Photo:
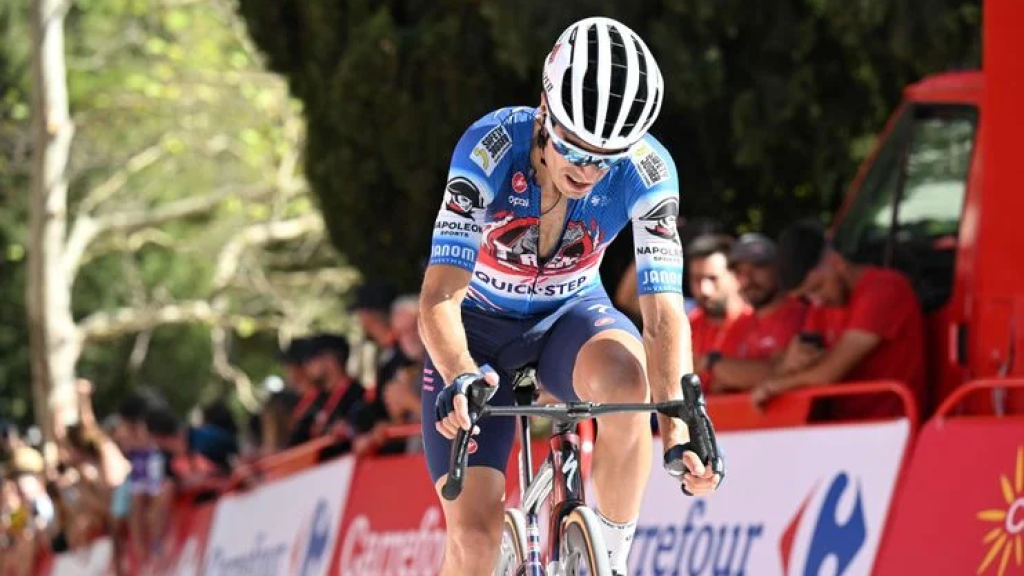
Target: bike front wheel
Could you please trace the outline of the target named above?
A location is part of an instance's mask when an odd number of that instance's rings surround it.
[[[521,566],[526,562],[526,523],[524,514],[517,509],[507,509],[504,515],[503,530],[498,562],[493,576],[515,576]]]
[[[585,507],[578,507],[566,516],[562,523],[560,553],[562,576],[612,576],[607,550],[600,524],[595,512]]]

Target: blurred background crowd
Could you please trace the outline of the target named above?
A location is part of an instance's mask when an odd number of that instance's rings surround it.
[[[374,346],[373,364],[359,372],[348,337],[340,334],[317,333],[292,339],[278,354],[280,370],[263,381],[259,409],[240,418],[225,399],[198,405],[182,420],[158,389],[143,386],[131,391],[101,421],[93,414],[93,383],[80,379],[76,386],[78,414],[61,420],[79,423],[59,428],[56,454],[46,454],[38,427],[21,431],[9,422],[0,423],[0,486],[0,575],[31,574],[34,558],[46,552],[58,553],[86,545],[101,535],[113,535],[122,574],[129,574],[138,561],[160,555],[175,495],[234,478],[242,482],[255,482],[259,459],[318,440],[324,444],[318,458],[325,459],[346,454],[398,454],[419,450],[418,427],[401,426],[420,422],[419,381],[424,351],[417,329],[417,295],[397,295],[385,285],[368,284],[358,289],[351,311]]]

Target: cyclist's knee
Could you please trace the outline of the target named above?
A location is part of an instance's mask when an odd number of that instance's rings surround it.
[[[574,386],[581,398],[590,401],[606,403],[615,402],[643,402],[648,400],[648,390],[642,358],[643,351],[642,344],[631,335],[621,331],[606,331],[591,338],[581,349],[577,357],[574,370]]]

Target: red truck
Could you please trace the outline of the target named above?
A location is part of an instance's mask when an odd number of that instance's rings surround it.
[[[1000,166],[999,140],[1006,139],[1005,148],[1021,148],[1016,136],[1003,132],[1009,123],[983,122],[993,95],[986,93],[987,73],[972,71],[934,75],[906,88],[903,101],[891,117],[870,158],[862,166],[833,225],[831,234],[838,249],[854,260],[900,269],[912,280],[928,322],[929,397],[921,410],[926,416],[955,389],[973,379],[1018,376],[1023,369],[1016,351],[1024,341],[1024,258],[1020,255],[1024,231],[1018,216],[1024,212],[1024,192],[1015,182],[1013,169],[1023,164]],[[970,398],[965,409],[999,414],[1024,411],[1020,398],[995,388],[989,396]]]

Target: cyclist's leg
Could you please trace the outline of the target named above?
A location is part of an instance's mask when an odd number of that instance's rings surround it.
[[[439,494],[447,476],[452,442],[436,431],[435,399],[445,384],[428,357],[425,361],[422,383],[422,416],[424,449],[431,478],[437,490],[446,521],[446,547],[441,575],[488,574],[493,573],[501,538],[505,480],[504,473],[514,439],[514,418],[490,418],[480,423],[480,433],[472,439],[463,491],[453,503],[443,499]],[[501,375],[501,385],[489,404],[496,405],[512,405],[513,397],[508,383],[510,376],[489,360],[508,332],[521,333],[521,329],[511,323],[464,313],[463,317],[472,354],[479,362],[491,364]]]
[[[550,332],[538,366],[540,382],[554,395],[564,400],[578,399],[604,403],[650,401],[645,372],[645,358],[642,340],[634,324],[623,314],[612,307],[606,296],[599,295],[576,302],[556,323]],[[630,542],[651,468],[652,440],[650,413],[605,416],[598,419],[598,431],[592,462],[592,475],[599,514],[607,527],[605,534],[613,569],[624,570]]]

